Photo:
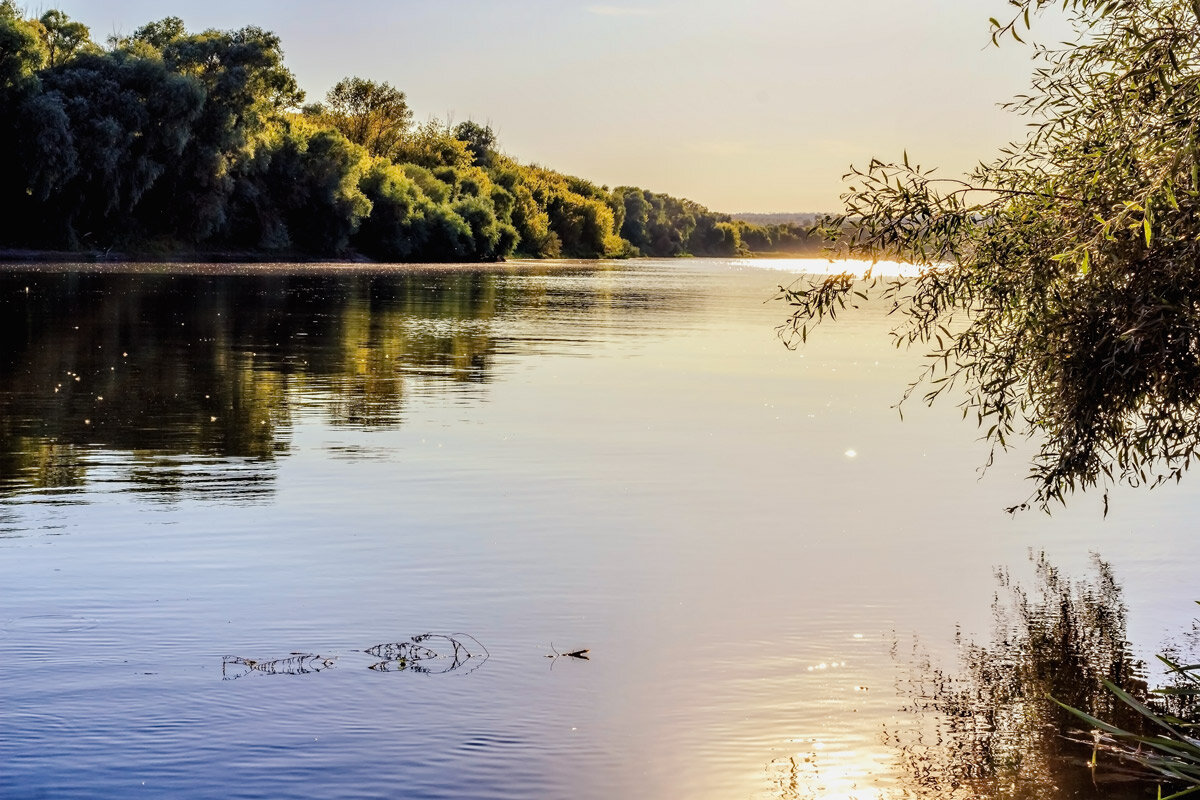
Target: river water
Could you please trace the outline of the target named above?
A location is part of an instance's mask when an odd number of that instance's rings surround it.
[[[388,268],[332,265],[5,267],[0,284],[0,796],[230,798],[861,798],[950,795],[918,765],[954,759],[920,736],[938,721],[914,709],[913,674],[957,667],[964,641],[988,639],[1002,569],[1031,581],[1037,552],[1073,578],[1091,575],[1096,553],[1121,583],[1133,651],[1146,659],[1191,625],[1198,551],[1196,480],[1153,492],[1116,491],[1106,519],[1097,496],[1082,496],[1052,515],[1003,512],[1029,494],[1020,446],[980,476],[987,453],[953,402],[893,409],[922,354],[893,349],[887,333],[895,320],[870,307],[818,332],[801,351],[786,350],[774,330],[787,313],[772,295],[819,262],[695,260]],[[1064,777],[1060,797],[1117,796],[1114,789]]]

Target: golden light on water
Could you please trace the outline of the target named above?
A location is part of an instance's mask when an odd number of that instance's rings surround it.
[[[854,259],[795,258],[761,258],[757,259],[742,259],[731,262],[736,268],[773,270],[798,274],[823,275],[831,275],[850,273],[861,277],[869,271],[876,276],[916,277],[929,268],[924,266],[894,261],[882,261],[872,262]]]
[[[891,800],[897,796],[897,788],[879,777],[888,772],[889,754],[881,748],[857,746],[850,742],[825,741],[821,739],[794,742],[795,752],[774,759],[767,767],[772,787],[770,797],[796,800]]]

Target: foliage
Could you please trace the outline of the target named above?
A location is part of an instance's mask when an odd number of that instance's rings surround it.
[[[735,219],[734,224],[743,247],[747,250],[758,253],[819,254],[828,252],[826,240],[810,225],[803,225],[791,222],[757,224],[740,219]]]
[[[359,186],[364,155],[360,148],[334,132],[326,130],[311,131],[301,126],[294,126],[280,132],[275,138],[261,146],[237,177],[233,219],[244,221],[241,236],[244,244],[264,249],[291,250],[322,255],[337,255],[348,248],[351,237],[373,206]]]
[[[52,67],[64,63],[79,52],[94,52],[99,49],[91,41],[89,28],[81,23],[72,20],[60,10],[51,10],[42,15],[38,22],[38,33],[46,50],[46,65]]]
[[[376,259],[401,262],[418,259],[428,241],[426,228],[428,217],[435,205],[402,169],[381,159],[370,166],[364,176],[360,185],[364,194],[372,204],[372,212],[356,233],[355,244],[362,252]]]
[[[27,87],[34,75],[45,63],[47,55],[38,26],[33,20],[24,20],[14,0],[3,0],[0,4],[0,89],[8,97],[16,90]]]
[[[329,124],[351,141],[363,147],[372,155],[388,158],[394,158],[412,121],[412,115],[404,93],[384,82],[379,83],[354,76],[340,80],[327,94],[325,104],[307,107],[305,112]]]
[[[454,127],[452,133],[457,140],[464,142],[471,153],[475,164],[484,167],[492,167],[497,149],[497,141],[495,135],[490,126],[481,125],[470,120],[467,120]]]
[[[153,201],[174,213],[168,218],[172,236],[189,230],[194,240],[220,235],[229,223],[228,202],[235,188],[230,176],[237,162],[250,155],[262,137],[267,135],[279,113],[298,104],[303,97],[291,72],[284,67],[281,43],[275,35],[253,27],[228,32],[210,31],[176,36],[161,48],[161,58],[170,69],[201,84],[205,97],[202,113],[194,124],[192,139],[183,153],[177,169],[157,185]]]
[[[760,240],[765,246],[770,240],[766,229],[746,223],[736,223],[727,215],[717,214],[694,202],[623,185],[612,192],[624,217],[619,232],[642,255],[665,257],[684,255],[709,256],[735,256],[745,251],[743,235],[746,231],[763,232]],[[762,252],[776,248],[764,246],[753,249]]]
[[[284,62],[280,38],[257,27],[191,32],[178,16],[151,22],[101,48],[92,42],[87,28],[56,9],[27,20],[12,0],[0,0],[0,149],[9,161],[0,175],[0,199],[8,213],[0,218],[0,246],[78,250],[132,249],[162,253],[193,250],[336,257],[356,252],[380,259],[428,261],[503,259],[510,256],[595,258],[639,255],[738,255],[752,242],[773,250],[782,239],[767,228],[734,221],[691,202],[628,187],[615,190],[538,166],[522,164],[502,153],[492,128],[469,120],[454,126],[434,118],[415,126],[405,93],[388,84],[354,76],[338,81],[321,103],[300,108],[304,96]],[[629,221],[629,209],[641,201],[651,210]]]
[[[851,172],[845,214],[826,225],[835,237],[851,224],[851,250],[866,257],[900,257],[924,268],[916,279],[871,279],[865,288],[844,275],[798,284],[782,293],[795,312],[784,333],[792,344],[804,340],[813,324],[866,296],[893,305],[902,320],[895,332],[897,344],[931,346],[929,367],[908,391],[927,380],[929,402],[954,386],[963,392],[963,414],[975,417],[995,453],[1017,436],[1035,437],[1041,447],[1030,468],[1035,488],[1027,503],[1046,508],[1077,490],[1100,486],[1106,502],[1111,485],[1154,486],[1180,479],[1200,449],[1200,167],[1200,6],[1188,0],[1014,0],[1015,14],[1006,24],[993,19],[993,36],[1021,40],[1042,8],[1061,6],[1074,22],[1076,41],[1054,47],[1032,46],[1037,65],[1030,91],[1008,105],[1029,120],[1029,133],[961,180],[943,179],[904,156],[899,163],[872,162]]]
[[[119,52],[109,55],[84,54],[40,75],[43,90],[26,98],[17,109],[18,150],[26,154],[19,167],[30,195],[15,204],[13,221],[46,242],[65,241],[70,247],[86,240],[110,247],[122,234],[146,230],[137,216],[146,194],[180,162],[193,138],[194,125],[202,112],[203,96],[192,82],[166,69],[162,62],[138,58]]]
[[[394,160],[404,163],[409,163],[432,169],[440,167],[464,167],[473,164],[473,158],[467,143],[456,138],[448,125],[437,120],[430,120],[414,128],[401,142],[394,156]]]

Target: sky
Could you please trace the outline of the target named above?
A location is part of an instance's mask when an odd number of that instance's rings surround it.
[[[1023,121],[997,107],[1029,84],[1029,50],[1018,45],[990,46],[988,18],[1005,15],[1007,0],[637,0],[510,0],[506,2],[381,0],[62,0],[28,5],[34,14],[55,6],[90,26],[98,42],[168,15],[180,16],[192,30],[257,25],[281,36],[288,63],[311,100],[319,100],[339,78],[351,75],[387,82],[405,92],[418,120],[436,117],[489,123],[507,154],[611,186],[632,185],[689,198],[721,212],[833,211],[841,208],[842,176],[852,164],[900,157],[903,149],[924,166],[938,165],[945,174],[962,173],[1022,133]]]

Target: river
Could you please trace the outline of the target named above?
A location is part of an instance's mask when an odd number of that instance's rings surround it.
[[[910,757],[929,716],[912,710],[913,671],[956,668],[964,641],[989,637],[1000,569],[1030,581],[1038,552],[1074,578],[1092,574],[1097,553],[1121,583],[1133,650],[1145,660],[1191,625],[1200,539],[1192,534],[1200,476],[1154,492],[1116,491],[1106,519],[1098,496],[1082,495],[1052,514],[1004,512],[1029,494],[1021,445],[980,475],[988,453],[953,401],[894,409],[923,353],[894,349],[887,333],[897,320],[870,306],[817,331],[802,350],[788,351],[775,335],[787,309],[771,297],[817,261],[683,260],[392,268],[362,265],[138,265],[3,267],[0,277],[0,797],[813,798],[840,800],[938,795]]]

